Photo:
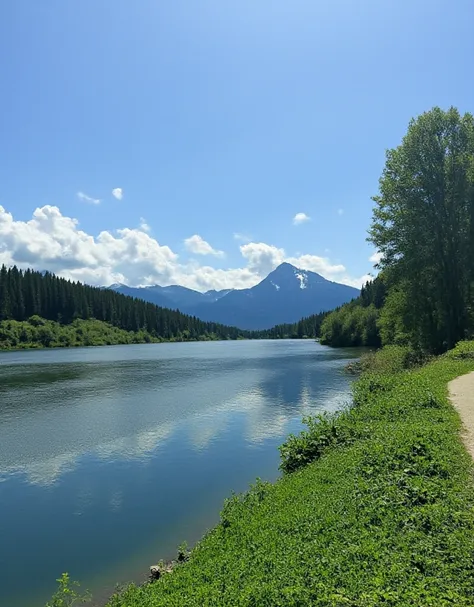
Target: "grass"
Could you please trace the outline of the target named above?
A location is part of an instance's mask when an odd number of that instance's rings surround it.
[[[368,369],[354,387],[354,407],[340,414],[308,420],[308,430],[295,437],[290,436],[281,449],[283,477],[273,485],[258,481],[246,494],[234,496],[224,504],[220,524],[210,531],[192,552],[188,560],[152,584],[129,587],[112,597],[107,607],[271,607],[323,606],[328,607],[441,607],[474,605],[474,491],[471,461],[460,440],[460,420],[447,399],[448,381],[474,369],[474,342],[464,342],[448,354],[422,367],[404,371],[399,351],[394,351],[392,364],[386,351],[376,355]]]

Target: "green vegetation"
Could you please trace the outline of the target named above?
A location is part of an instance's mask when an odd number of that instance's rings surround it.
[[[283,478],[273,485],[258,481],[248,493],[227,499],[219,523],[193,550],[188,560],[154,583],[138,587],[133,585],[110,599],[109,607],[210,606],[269,606],[374,607],[384,605],[395,607],[466,606],[474,604],[474,578],[472,574],[472,555],[474,551],[474,488],[472,482],[472,464],[459,439],[460,419],[447,400],[447,383],[458,375],[474,370],[474,342],[466,343],[423,367],[404,368],[414,362],[405,348],[386,349],[370,359],[370,368],[355,385],[353,407],[337,415],[308,420],[308,429],[296,437],[290,436],[281,449]]]
[[[110,345],[154,342],[159,340],[144,331],[133,332],[120,329],[102,321],[78,319],[67,325],[47,320],[37,316],[33,316],[27,321],[18,322],[13,320],[0,322],[0,349],[19,349],[53,347],[69,347]]]
[[[381,276],[362,287],[360,296],[351,302],[325,315],[320,328],[321,343],[337,347],[368,346],[378,348],[381,344],[379,329],[379,320],[380,310],[384,304],[386,295],[386,287]]]
[[[76,605],[87,603],[92,599],[88,592],[84,593],[79,593],[78,589],[79,585],[77,582],[71,581],[69,576],[67,573],[63,573],[61,577],[57,580],[58,584],[58,588],[51,600],[47,603],[45,607],[72,607]]]
[[[319,337],[322,323],[328,312],[322,312],[302,319],[296,323],[290,324],[285,324],[277,325],[270,329],[258,332],[261,338],[270,339],[294,339],[317,338]]]
[[[40,347],[78,346],[139,343],[162,341],[188,341],[260,337],[260,333],[253,333],[215,323],[205,322],[178,312],[158,307],[152,304],[116,293],[111,290],[92,287],[60,278],[48,273],[43,274],[29,270],[23,271],[15,267],[9,268],[3,265],[0,271],[0,349]]]
[[[362,297],[326,317],[321,330],[323,342],[335,346],[352,345],[409,344],[415,349],[435,353],[443,352],[474,334],[474,117],[470,114],[461,115],[453,108],[446,112],[436,108],[411,121],[401,146],[387,152],[386,165],[380,180],[380,194],[374,198],[375,205],[369,239],[382,255],[379,266],[382,271],[379,279],[387,289],[382,303],[366,310]]]

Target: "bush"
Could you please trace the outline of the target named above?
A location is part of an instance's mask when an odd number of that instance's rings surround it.
[[[356,429],[351,423],[347,413],[340,412],[333,414],[324,413],[313,417],[304,418],[303,422],[308,426],[308,430],[304,430],[298,435],[290,435],[285,442],[279,449],[281,457],[280,469],[286,473],[292,472],[321,457],[328,448],[349,443],[356,437]]]
[[[361,370],[365,372],[384,373],[390,374],[400,372],[428,362],[428,357],[423,352],[413,350],[410,346],[388,345],[379,350],[365,354],[361,357],[360,366]]]
[[[465,360],[474,359],[474,341],[462,341],[455,345],[457,346],[446,354],[447,357],[454,360]]]

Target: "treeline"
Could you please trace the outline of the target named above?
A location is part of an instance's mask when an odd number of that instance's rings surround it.
[[[0,322],[0,346],[1,350],[17,349],[93,346],[148,343],[163,341],[159,338],[153,336],[146,331],[142,330],[136,332],[123,330],[108,323],[92,319],[88,320],[77,319],[69,324],[62,324],[36,316],[32,316],[27,321],[6,320]]]
[[[258,333],[260,338],[273,339],[294,339],[317,338],[320,336],[321,326],[325,317],[328,315],[328,312],[322,312],[302,319],[295,323],[291,324],[283,324],[277,325],[270,329]]]
[[[360,296],[352,301],[325,315],[320,330],[321,343],[337,347],[351,347],[362,346],[379,347],[381,343],[379,324],[380,311],[385,303],[386,293],[386,286],[381,275],[372,281],[368,282],[362,287]]]
[[[461,115],[454,107],[447,111],[436,108],[411,121],[400,146],[387,152],[386,165],[380,180],[379,194],[373,198],[375,205],[368,239],[380,253],[380,277],[365,289],[382,289],[380,298],[368,294],[328,315],[321,328],[323,342],[333,346],[395,344],[408,345],[417,350],[433,353],[441,353],[474,334],[474,117],[468,113]]]
[[[258,337],[258,333],[253,333],[211,322],[204,322],[195,317],[188,316],[177,311],[167,309],[105,289],[90,286],[60,278],[48,272],[42,273],[30,270],[23,271],[15,267],[7,268],[4,264],[0,271],[0,345],[7,340],[7,332],[10,336],[13,329],[12,321],[25,321],[31,317],[44,319],[64,325],[68,325],[79,319],[100,321],[129,333],[147,335],[153,340],[235,339],[241,338]],[[32,326],[38,326],[37,320]]]

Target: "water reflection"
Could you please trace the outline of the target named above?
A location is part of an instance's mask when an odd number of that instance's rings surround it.
[[[98,364],[70,362],[60,363],[2,366],[0,422],[0,479],[13,474],[24,474],[29,483],[47,486],[53,484],[72,471],[86,454],[105,461],[141,459],[154,456],[180,428],[186,428],[189,446],[201,451],[223,435],[236,416],[244,416],[245,438],[251,444],[284,434],[290,420],[312,413],[319,408],[334,409],[342,405],[347,396],[341,393],[341,381],[345,386],[346,378],[337,378],[346,359],[313,345],[315,352],[299,351],[291,356],[284,350],[267,357],[227,357],[173,356],[167,359],[106,361]]]
[[[195,541],[216,519],[223,500],[233,490],[242,491],[258,476],[272,480],[278,475],[278,446],[287,432],[299,431],[301,416],[341,406],[348,398],[349,380],[341,371],[348,358],[358,353],[329,350],[313,343],[288,341],[186,344],[0,354],[0,506],[2,510],[0,554],[0,603],[15,607],[31,607],[50,594],[55,578],[66,569],[94,590],[142,574],[153,558],[172,556],[180,540]],[[23,592],[24,555],[36,565]]]

